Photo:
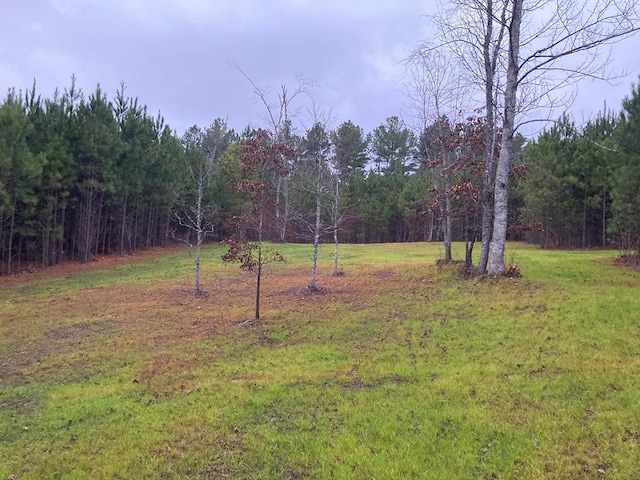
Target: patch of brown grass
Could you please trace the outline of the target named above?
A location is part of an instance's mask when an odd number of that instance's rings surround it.
[[[640,271],[640,254],[636,254],[634,255],[623,255],[615,259],[615,264],[621,266],[629,267],[636,271]]]
[[[196,297],[192,286],[183,279],[162,281],[153,285],[105,286],[76,290],[33,299],[14,308],[0,323],[8,348],[0,357],[0,376],[11,385],[25,384],[30,378],[45,380],[49,376],[62,383],[75,379],[57,378],[61,375],[73,376],[71,370],[82,371],[84,376],[97,371],[114,358],[125,358],[130,355],[143,359],[144,366],[136,381],[161,394],[176,386],[160,385],[158,379],[175,378],[182,372],[189,372],[201,360],[173,358],[173,347],[195,345],[204,338],[213,338],[223,332],[243,326],[256,326],[245,322],[253,316],[255,294],[255,276],[230,268],[221,276],[219,271],[203,271],[202,280],[209,294],[205,297]],[[399,273],[389,268],[364,267],[346,275],[336,276],[321,272],[316,291],[308,289],[309,268],[291,268],[275,270],[262,279],[261,319],[258,325],[268,325],[270,316],[284,311],[293,312],[311,321],[338,302],[355,310],[370,306],[377,296],[394,291],[403,292],[405,282],[398,281]],[[104,257],[86,264],[67,262],[40,272],[0,278],[0,289],[17,286],[49,277],[73,275],[80,272],[111,268],[118,265],[152,259],[171,252],[157,250],[130,257]],[[174,380],[187,391],[197,388],[194,382],[182,377]],[[424,282],[411,288],[430,289],[430,284]]]

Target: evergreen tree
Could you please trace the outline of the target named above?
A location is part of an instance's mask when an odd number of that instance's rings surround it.
[[[414,150],[415,141],[412,132],[404,126],[397,116],[387,118],[386,123],[379,126],[374,130],[371,140],[371,147],[376,167],[376,173],[383,174],[393,173],[401,175],[416,168],[416,164],[412,162],[414,158]]]
[[[36,245],[33,241],[37,234],[35,219],[35,212],[38,201],[35,191],[39,183],[45,156],[32,154],[28,144],[28,137],[32,134],[33,128],[26,113],[25,104],[11,91],[0,108],[0,247],[3,274],[12,274],[14,258],[21,259],[27,249],[33,249]]]
[[[611,195],[613,200],[612,209],[613,217],[610,227],[610,231],[615,234],[619,248],[628,253],[640,251],[640,94],[640,83],[635,85],[630,96],[623,101],[623,110],[616,134],[620,152],[613,179]]]
[[[140,242],[144,223],[141,219],[148,218],[145,211],[150,208],[149,199],[142,196],[148,176],[149,169],[154,161],[155,149],[158,137],[154,121],[146,113],[146,109],[138,105],[137,99],[124,100],[122,89],[118,94],[114,108],[114,112],[119,125],[121,143],[122,147],[115,166],[115,180],[113,204],[114,211],[112,216],[115,220],[113,227],[119,222],[117,229],[118,246],[121,256],[125,253],[132,254]]]
[[[350,121],[345,121],[336,130],[330,133],[330,138],[333,145],[334,153],[332,160],[334,188],[330,211],[334,244],[334,265],[333,276],[340,275],[339,260],[339,234],[340,226],[352,207],[359,201],[343,196],[343,190],[347,190],[354,176],[362,176],[362,172],[368,161],[367,153],[369,142],[369,137],[364,135],[363,129],[355,125]]]
[[[122,148],[118,125],[115,119],[112,106],[98,85],[95,93],[91,95],[87,101],[82,101],[78,107],[77,118],[79,129],[79,137],[74,151],[77,167],[75,218],[75,233],[74,244],[81,262],[86,262],[97,252],[108,253],[109,243],[107,233],[108,218],[107,201],[116,180],[116,163]]]

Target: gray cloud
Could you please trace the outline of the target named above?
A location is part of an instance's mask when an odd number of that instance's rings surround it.
[[[127,94],[138,98],[154,115],[159,109],[168,123],[180,133],[191,124],[207,125],[217,117],[226,117],[234,128],[241,129],[249,123],[260,126],[264,108],[256,100],[251,86],[231,64],[238,64],[261,87],[275,94],[282,83],[294,88],[298,74],[316,83],[311,92],[319,108],[332,109],[337,121],[351,120],[369,132],[389,116],[401,114],[404,97],[401,92],[403,60],[411,49],[429,34],[426,14],[433,13],[434,5],[420,0],[269,0],[157,0],[39,0],[28,2],[9,0],[0,34],[0,89],[29,87],[35,77],[41,94],[49,98],[56,87],[65,89],[74,73],[85,94],[93,93],[98,82],[112,98],[123,81],[127,86]],[[590,92],[581,102],[577,112],[596,112],[606,97],[611,107],[618,108],[622,97],[630,91],[631,79],[622,81],[623,87],[607,89],[600,84],[591,92],[589,83],[580,88]],[[630,48],[624,56],[630,60],[629,70],[638,70],[638,52]]]

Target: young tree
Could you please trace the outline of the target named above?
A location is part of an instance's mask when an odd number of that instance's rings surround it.
[[[451,243],[453,236],[454,220],[458,225],[459,234],[465,241],[465,262],[467,267],[471,267],[473,248],[480,232],[479,218],[482,183],[483,157],[486,125],[483,118],[469,117],[466,121],[453,124],[445,117],[432,125],[423,133],[422,144],[423,154],[430,168],[440,180],[435,181],[433,209],[439,209],[443,224],[445,255],[445,261],[451,261]]]
[[[210,127],[203,131],[198,126],[193,126],[186,131],[183,137],[183,143],[185,150],[185,157],[190,186],[194,189],[189,199],[181,198],[181,204],[182,208],[175,212],[175,216],[181,226],[185,227],[191,232],[195,233],[196,241],[194,258],[195,264],[195,296],[201,296],[205,294],[200,281],[201,247],[206,236],[212,234],[215,225],[214,220],[219,210],[219,206],[208,202],[206,197],[212,184],[218,165],[219,159],[233,141],[233,132],[229,130],[225,121],[217,118]]]
[[[341,189],[348,184],[354,174],[362,172],[368,160],[367,153],[369,138],[365,136],[362,128],[355,125],[350,121],[345,121],[336,130],[330,133],[330,138],[334,148],[333,164],[335,188],[330,213],[331,218],[334,244],[334,265],[333,276],[340,276],[339,261],[339,228],[345,216],[347,208],[341,212]]]
[[[270,201],[269,196],[270,179],[271,175],[281,177],[287,174],[287,161],[295,156],[295,152],[290,146],[283,143],[274,141],[270,133],[264,130],[254,131],[242,146],[242,170],[245,178],[235,185],[236,191],[245,193],[249,196],[251,203],[251,211],[243,218],[233,218],[228,228],[234,232],[227,241],[230,249],[221,257],[225,263],[236,262],[240,264],[241,269],[251,272],[256,276],[255,321],[260,319],[260,303],[261,281],[264,268],[267,264],[284,260],[281,254],[273,248],[266,248],[263,243],[265,230],[267,226],[267,214]],[[245,230],[252,235],[253,240],[248,239]]]
[[[299,113],[299,109],[294,108],[295,102],[301,97],[309,95],[309,89],[313,86],[313,82],[301,76],[297,77],[296,87],[292,91],[286,84],[282,84],[278,93],[274,96],[268,89],[258,86],[247,73],[241,69],[239,65],[235,64],[235,68],[241,73],[254,89],[254,93],[265,108],[265,120],[272,133],[273,141],[293,146],[294,142],[294,132],[293,121]],[[287,228],[290,218],[289,179],[288,174],[276,178],[275,212],[279,241],[283,242],[286,240]]]
[[[313,194],[315,204],[314,209],[313,221],[310,226],[313,239],[313,250],[311,274],[311,278],[309,286],[309,290],[313,292],[317,290],[317,262],[320,238],[323,231],[322,210],[322,199],[328,186],[329,174],[327,163],[331,145],[329,141],[329,137],[323,124],[319,123],[315,123],[307,133],[302,142],[302,154],[307,161],[303,168],[307,168],[313,172],[314,185]]]
[[[434,203],[431,210],[439,212],[439,217],[442,223],[443,240],[445,252],[444,260],[449,263],[452,259],[452,242],[453,238],[452,225],[452,203],[450,194],[451,184],[451,166],[456,149],[450,147],[454,133],[448,117],[442,117],[426,128],[421,134],[421,147],[423,160],[432,173],[434,196]]]
[[[405,87],[410,103],[412,115],[418,126],[420,155],[425,166],[430,170],[432,182],[433,201],[429,208],[432,218],[439,217],[442,223],[441,228],[445,251],[445,261],[451,261],[451,246],[453,238],[452,207],[450,193],[454,148],[452,148],[453,126],[461,122],[464,110],[469,110],[471,93],[470,80],[461,75],[470,59],[469,54],[446,48],[437,48],[434,44],[425,43],[409,59],[409,82]],[[450,24],[444,25],[457,13],[453,13],[437,17],[442,23],[438,25],[443,37],[442,42],[448,45],[446,38],[449,33]]]

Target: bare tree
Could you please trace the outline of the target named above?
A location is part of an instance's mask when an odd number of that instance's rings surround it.
[[[194,125],[186,131],[182,140],[185,151],[185,158],[188,175],[188,179],[193,187],[194,196],[190,198],[180,197],[178,202],[179,208],[174,211],[174,216],[179,224],[195,234],[196,238],[194,258],[195,266],[195,296],[202,296],[206,294],[202,287],[200,279],[201,261],[201,247],[207,235],[212,234],[214,226],[213,220],[219,211],[219,206],[212,204],[207,204],[206,199],[207,190],[209,189],[218,166],[218,160],[226,150],[232,141],[233,133],[229,130],[225,121],[217,118],[205,131]]]
[[[608,70],[610,45],[631,36],[640,29],[640,18],[635,0],[615,0],[574,2],[568,1],[528,3],[523,0],[511,0],[509,15],[506,21],[508,32],[508,57],[506,81],[504,95],[504,112],[501,149],[497,164],[494,198],[494,215],[492,241],[489,253],[488,273],[492,275],[502,274],[505,270],[504,255],[507,232],[507,210],[509,175],[512,166],[514,135],[517,129],[516,116],[519,89],[526,85],[532,94],[531,105],[536,105],[545,99],[553,98],[553,90],[570,85],[586,77],[605,79],[612,78]],[[536,20],[536,12],[542,7],[549,7],[556,6],[545,19]]]
[[[465,109],[471,108],[467,102],[470,90],[468,83],[459,75],[463,67],[457,63],[458,58],[446,49],[439,49],[431,44],[425,44],[410,57],[407,73],[408,81],[405,85],[405,92],[410,101],[410,115],[418,129],[424,163],[430,168],[434,188],[441,200],[438,204],[439,217],[442,222],[442,228],[445,253],[445,261],[452,261],[452,242],[451,199],[447,192],[451,189],[450,173],[452,160],[452,153],[441,147],[442,140],[447,134],[450,122],[457,123]]]
[[[298,76],[296,86],[292,91],[284,84],[280,86],[280,90],[275,96],[266,88],[258,86],[250,76],[238,64],[232,64],[253,87],[254,93],[265,108],[265,120],[273,137],[272,141],[292,146],[293,128],[293,120],[300,114],[300,108],[294,108],[294,102],[300,97],[309,95],[309,89],[313,86],[313,82],[302,76]],[[276,179],[276,198],[275,211],[279,240],[283,242],[286,240],[286,233],[290,215],[289,190],[289,176],[285,175]]]
[[[449,83],[443,83],[439,73],[443,68],[450,71],[444,79],[454,78],[457,83],[456,91],[463,93],[457,96],[467,99],[466,111],[475,110],[481,105],[484,112],[486,128],[483,181],[481,200],[482,210],[481,231],[482,245],[480,259],[476,271],[480,274],[485,274],[492,231],[493,197],[493,189],[499,128],[496,117],[499,105],[499,95],[504,79],[502,66],[504,62],[504,39],[506,25],[504,21],[508,2],[503,0],[451,0],[447,6],[442,6],[433,19],[438,31],[436,38],[423,44],[409,58],[413,70],[423,63],[427,84],[441,84],[439,91],[432,88],[425,90],[431,95],[448,88]],[[439,113],[439,102],[432,107],[432,112]],[[414,81],[414,92],[420,85]],[[443,64],[442,58],[447,59]]]
[[[512,164],[514,135],[524,122],[550,120],[554,109],[568,107],[572,98],[571,91],[566,89],[586,77],[609,80],[614,77],[609,70],[610,46],[634,34],[640,27],[637,6],[634,0],[575,1],[571,0],[450,0],[451,9],[443,9],[433,18],[439,31],[435,39],[424,44],[412,57],[426,50],[445,49],[453,53],[463,67],[462,74],[475,88],[479,99],[483,95],[488,125],[495,125],[487,133],[484,182],[482,251],[477,273],[501,274],[504,270],[504,252],[507,230],[507,208],[509,176]],[[492,208],[491,197],[493,197],[493,215],[490,223],[488,218]],[[541,116],[540,109],[547,109],[547,114]]]
[[[321,236],[325,229],[323,224],[322,211],[323,198],[330,187],[330,174],[327,163],[331,146],[328,133],[323,123],[316,122],[307,132],[302,141],[302,154],[305,161],[299,166],[305,170],[303,177],[308,180],[300,183],[303,189],[311,190],[314,200],[314,212],[312,216],[313,220],[308,223],[313,242],[313,251],[310,283],[308,287],[312,292],[317,290],[317,261]],[[308,184],[314,185],[312,189],[307,188]]]
[[[333,155],[330,159],[334,186],[329,214],[331,219],[334,245],[334,268],[333,275],[337,276],[341,274],[339,266],[339,234],[340,226],[353,205],[343,205],[341,198],[341,190],[348,185],[353,175],[357,172],[361,172],[368,161],[367,152],[370,140],[369,136],[365,136],[363,129],[349,121],[345,121],[338,128],[330,133],[330,137],[333,148]]]

